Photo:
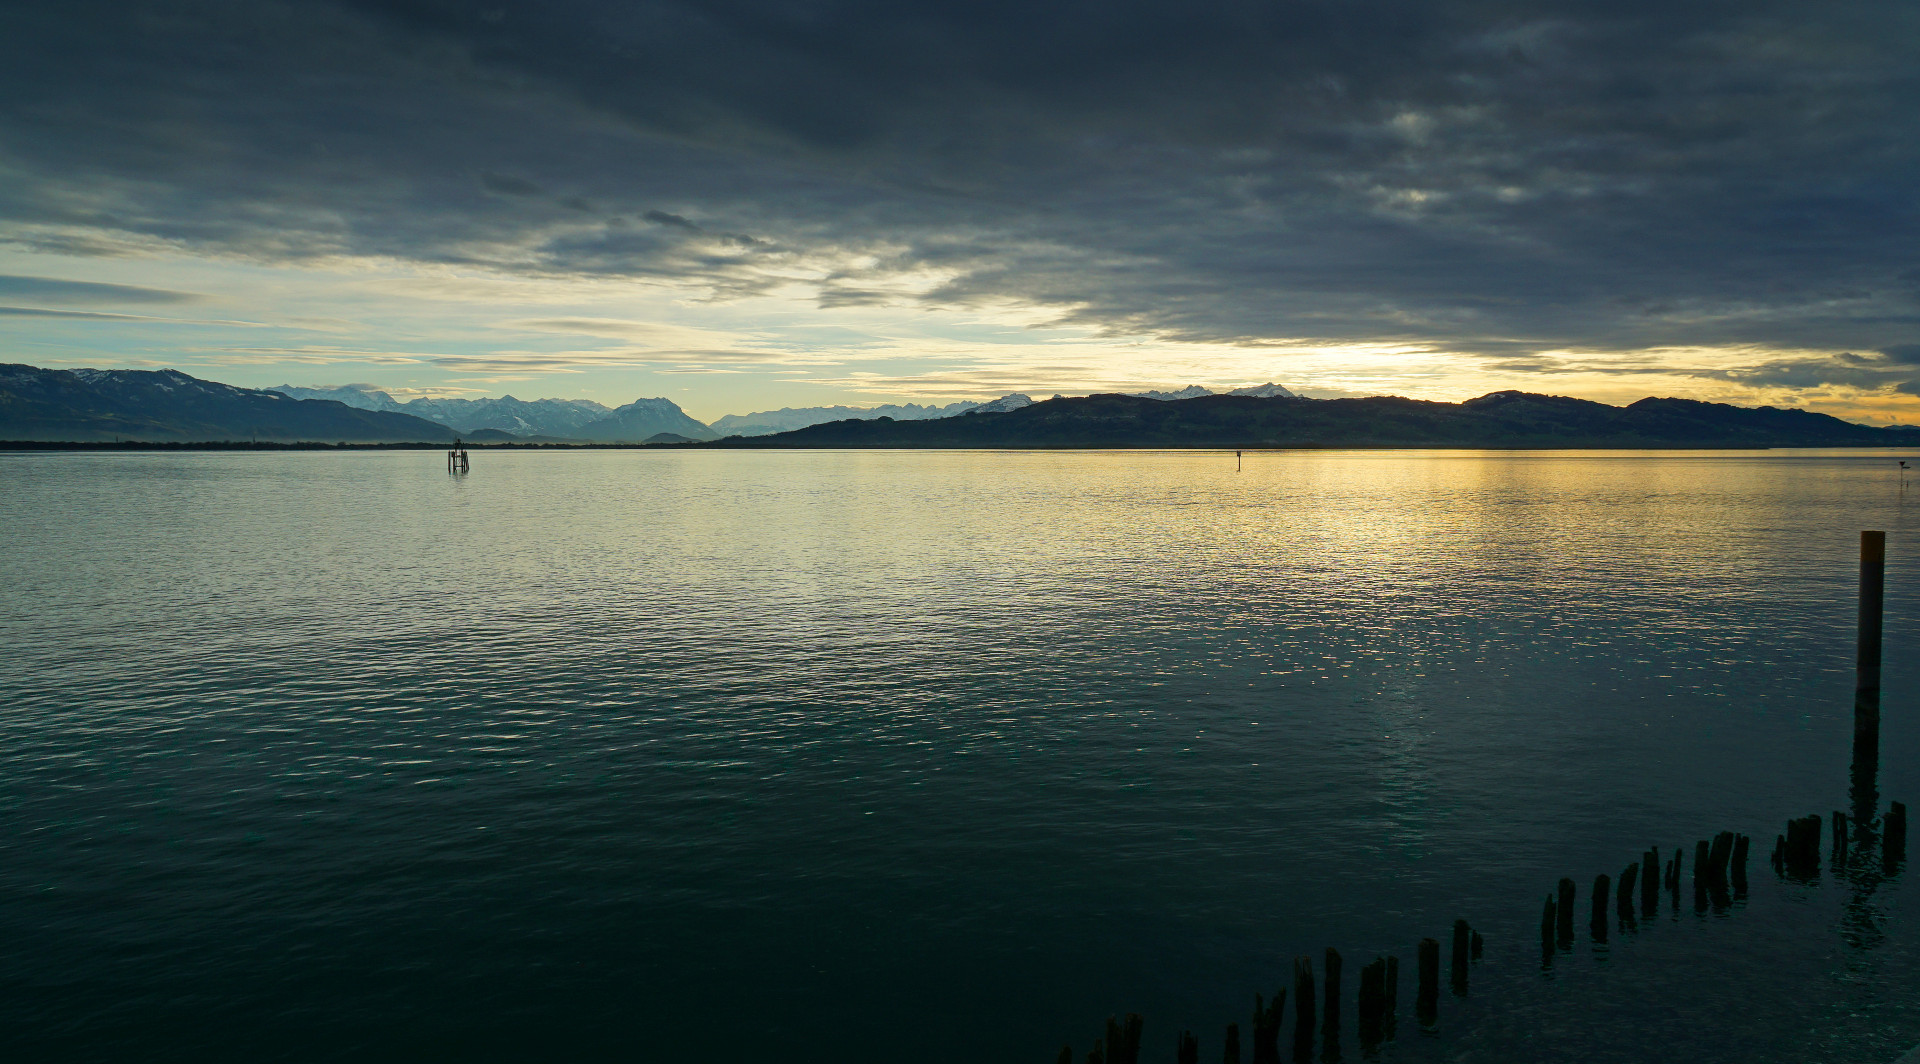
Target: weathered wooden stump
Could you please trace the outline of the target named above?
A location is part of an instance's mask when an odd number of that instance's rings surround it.
[[[1386,958],[1377,958],[1361,968],[1358,990],[1357,1021],[1359,1039],[1363,1054],[1371,1055],[1380,1043],[1385,1029],[1386,1007]]]
[[[1558,944],[1562,948],[1571,948],[1574,938],[1574,905],[1576,898],[1576,886],[1571,878],[1562,878],[1558,885],[1558,898],[1556,907]]]
[[[1436,939],[1428,938],[1421,941],[1418,948],[1418,982],[1416,1008],[1419,1022],[1426,1027],[1433,1027],[1437,1020],[1437,1007],[1439,988],[1440,944]]]
[[[1223,1043],[1223,1064],[1241,1064],[1240,1037],[1240,1030],[1238,1024],[1229,1023],[1226,1028]]]
[[[1310,958],[1301,957],[1296,960],[1294,996],[1295,1004],[1295,1020],[1294,1055],[1297,1062],[1310,1059],[1314,1038],[1316,1016],[1315,1001],[1315,983]]]
[[[1450,981],[1452,993],[1457,996],[1465,996],[1469,990],[1469,970],[1472,933],[1468,922],[1463,919],[1457,919],[1453,928],[1450,964]]]
[[[1596,877],[1591,901],[1590,934],[1595,942],[1603,943],[1607,941],[1609,924],[1608,909],[1611,879],[1607,874],[1603,873]]]
[[[1342,957],[1334,948],[1328,947],[1324,952],[1322,1027],[1324,1044],[1323,1055],[1326,1060],[1339,1060],[1339,1048]]]
[[[1283,988],[1277,992],[1271,1004],[1263,1005],[1262,999],[1256,994],[1256,1005],[1253,1022],[1253,1064],[1280,1064],[1278,1041],[1287,991]]]

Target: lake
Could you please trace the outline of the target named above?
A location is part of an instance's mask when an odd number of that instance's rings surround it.
[[[0,1039],[11,1060],[528,1060],[1053,1062],[1065,1042],[1081,1061],[1109,1014],[1143,1013],[1147,1062],[1172,1064],[1176,1032],[1191,1027],[1214,1062],[1226,1022],[1248,1027],[1253,995],[1289,985],[1293,957],[1342,950],[1349,994],[1365,959],[1401,956],[1400,1023],[1384,1060],[1889,1061],[1920,1039],[1920,918],[1900,876],[1780,883],[1765,857],[1787,817],[1847,808],[1858,531],[1885,528],[1889,538],[1883,796],[1920,801],[1914,619],[1920,611],[1920,484],[1902,488],[1891,452],[1248,452],[1073,452],[738,452],[653,450],[474,453],[470,475],[450,477],[438,452],[0,454]],[[1561,875],[1580,881],[1724,829],[1755,836],[1752,897],[1729,913],[1676,912],[1540,967],[1540,900]],[[1470,998],[1443,997],[1434,1033],[1411,1023],[1413,948],[1462,917],[1488,936]]]

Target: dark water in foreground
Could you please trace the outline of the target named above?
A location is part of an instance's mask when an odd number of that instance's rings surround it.
[[[1341,947],[1352,981],[1376,951],[1405,957],[1398,1061],[1887,1061],[1920,1038],[1920,913],[1909,884],[1783,886],[1765,869],[1764,849],[1785,817],[1846,806],[1856,531],[1890,531],[1884,794],[1920,805],[1914,620],[1920,608],[1919,498],[1878,454],[1361,453],[1217,455],[1211,453],[484,453],[455,481],[435,454],[0,455],[0,1056],[18,1060],[530,1060],[1051,1062],[1064,1041],[1082,1055],[1109,1012],[1144,1012],[1148,1062],[1171,1062],[1175,1031],[1192,1026],[1217,1061],[1222,1027],[1287,980],[1292,956]],[[1753,898],[1728,916],[1680,914],[1539,972],[1535,932],[1542,892],[1719,829],[1758,836]],[[1490,937],[1469,1000],[1445,999],[1437,1035],[1411,1030],[1412,945],[1461,916]]]

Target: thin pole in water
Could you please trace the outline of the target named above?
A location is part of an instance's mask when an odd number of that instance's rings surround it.
[[[1237,450],[1236,453],[1236,472],[1241,471],[1241,464],[1242,452]]]

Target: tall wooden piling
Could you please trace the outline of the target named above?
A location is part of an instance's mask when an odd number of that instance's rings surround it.
[[[1137,1013],[1127,1013],[1123,1019],[1111,1017],[1107,1020],[1105,1044],[1106,1064],[1139,1064],[1139,1055],[1144,1019]]]
[[[1085,1059],[1085,1064],[1108,1064],[1104,1048],[1104,1042],[1097,1038]]]
[[[1608,914],[1611,878],[1603,872],[1596,877],[1593,888],[1589,929],[1593,941],[1602,943],[1607,940],[1609,923]]]
[[[1861,761],[1864,753],[1877,762],[1880,713],[1882,634],[1885,569],[1885,531],[1862,531],[1860,541],[1860,585],[1858,615],[1854,749],[1856,762]]]
[[[1189,1031],[1182,1031],[1178,1038],[1176,1064],[1199,1064],[1198,1039]]]
[[[1377,958],[1361,968],[1358,988],[1357,1011],[1357,1028],[1363,1055],[1371,1056],[1381,1041],[1385,1029],[1386,1003],[1385,979],[1387,963],[1385,958]]]
[[[1457,996],[1465,996],[1469,990],[1469,974],[1472,931],[1466,919],[1457,919],[1453,927],[1451,946],[1450,969],[1450,984],[1452,993]]]
[[[1384,1019],[1386,1036],[1391,1040],[1395,1029],[1395,1017],[1397,1006],[1398,966],[1399,962],[1397,956],[1390,955],[1386,959],[1384,982]]]
[[[1253,1064],[1281,1064],[1278,1043],[1287,991],[1283,988],[1276,993],[1271,1005],[1265,1004],[1257,994],[1253,1022]]]
[[[1711,844],[1707,859],[1708,872],[1706,885],[1716,910],[1724,910],[1731,902],[1728,874],[1736,839],[1735,832],[1724,831],[1716,834]]]
[[[1557,909],[1555,896],[1549,892],[1545,899],[1540,929],[1543,964],[1549,964],[1556,949],[1557,935]]]
[[[1658,847],[1647,849],[1643,855],[1641,870],[1641,916],[1651,919],[1657,915],[1659,882],[1656,877],[1660,869]]]
[[[1315,982],[1310,958],[1302,957],[1295,961],[1295,1021],[1294,1056],[1297,1061],[1305,1061],[1311,1058],[1315,1027]]]
[[[1436,939],[1428,938],[1421,941],[1418,948],[1417,999],[1416,1004],[1418,1020],[1423,1026],[1433,1027],[1437,1020],[1437,1006],[1439,989],[1440,945]]]
[[[1328,947],[1324,952],[1322,1023],[1324,1050],[1323,1056],[1329,1060],[1338,1060],[1340,1053],[1339,1047],[1342,962],[1341,956],[1334,948]]]
[[[1789,820],[1782,844],[1784,872],[1788,877],[1805,879],[1818,875],[1820,867],[1820,840],[1823,818],[1817,814]]]
[[[1725,885],[1735,842],[1735,832],[1724,831],[1716,834],[1711,844],[1708,856],[1708,863],[1710,872],[1709,879],[1711,885]]]
[[[1744,898],[1748,891],[1747,866],[1751,839],[1743,834],[1736,835],[1730,866],[1730,876],[1733,893],[1736,898]]]
[[[1576,886],[1571,878],[1562,878],[1558,885],[1558,897],[1556,909],[1558,943],[1563,948],[1570,948],[1574,938],[1574,905],[1576,898]]]
[[[1240,1037],[1240,1030],[1237,1023],[1229,1023],[1226,1028],[1223,1043],[1223,1064],[1241,1064]]]
[[[1638,862],[1630,864],[1623,869],[1618,881],[1616,906],[1617,914],[1623,930],[1632,928],[1635,921],[1635,906],[1636,888],[1640,867]]]

